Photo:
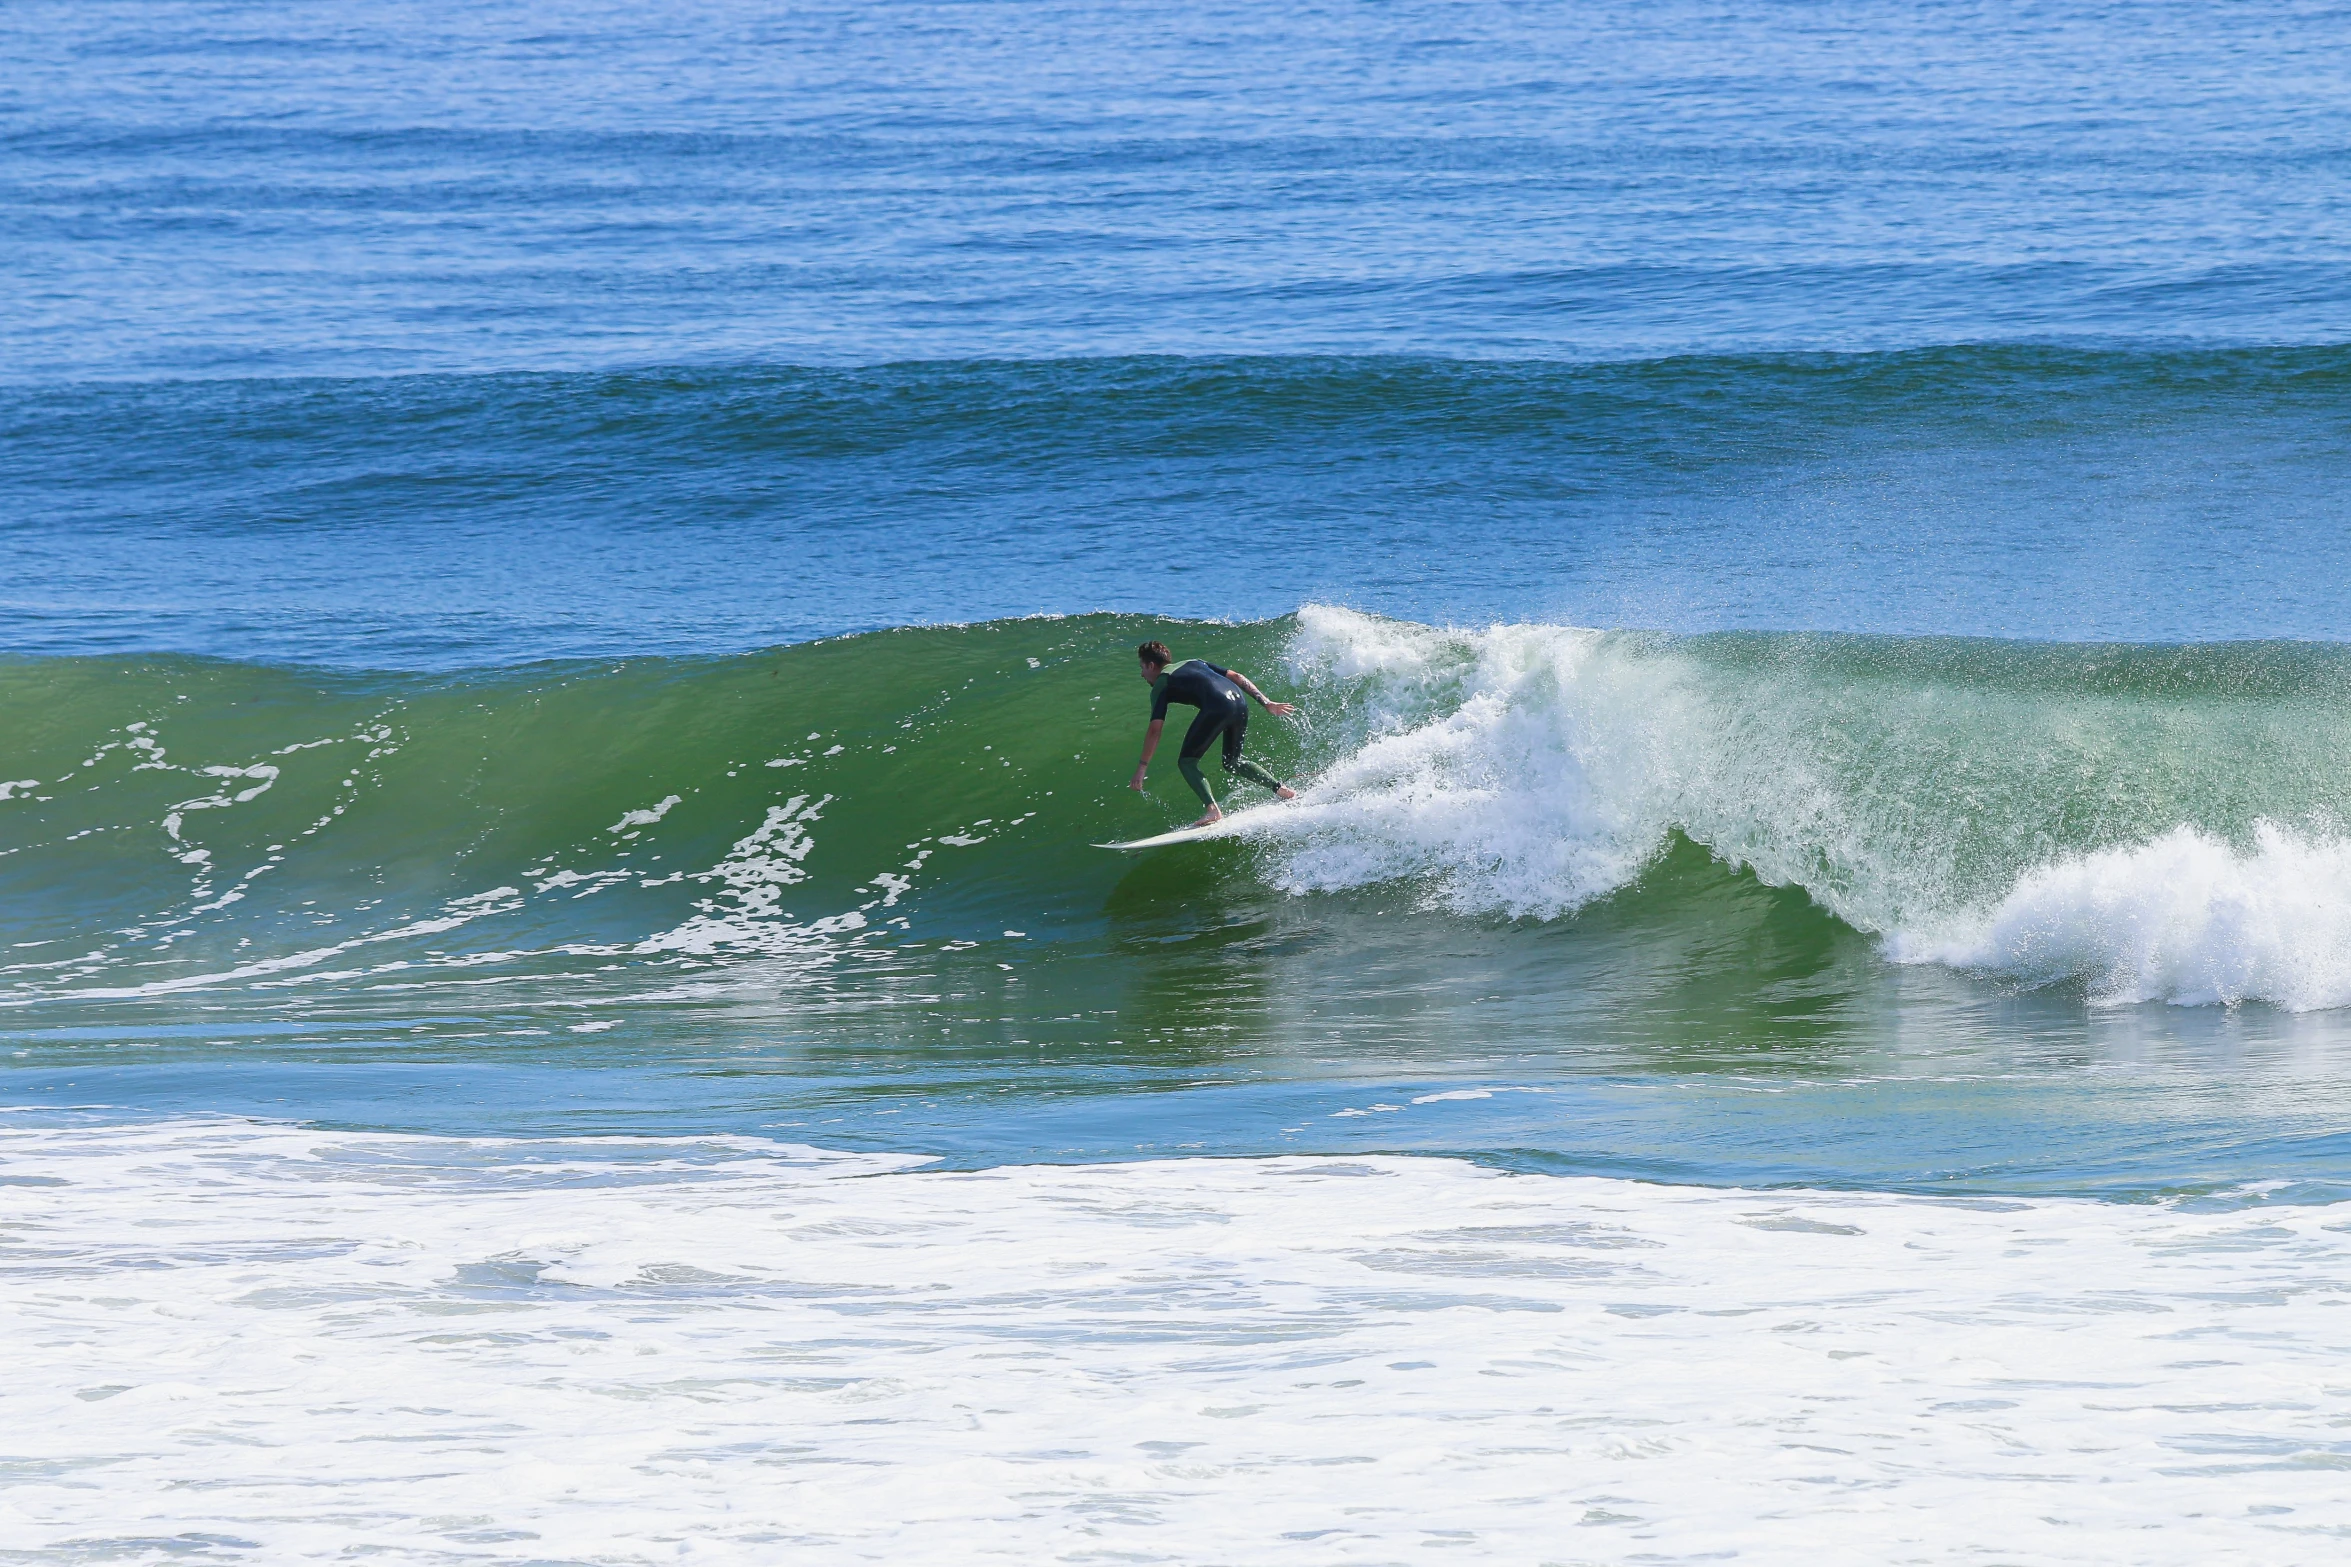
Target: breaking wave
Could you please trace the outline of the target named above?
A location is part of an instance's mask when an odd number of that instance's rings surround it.
[[[0,1003],[471,983],[759,964],[763,984],[879,971],[898,954],[1006,943],[1005,969],[1102,930],[1107,906],[1175,905],[1242,885],[1301,900],[1401,895],[1429,919],[1560,922],[1637,885],[1682,841],[1710,854],[1715,875],[1795,888],[1901,963],[1937,963],[2023,985],[2078,984],[2092,1000],[2351,1005],[2351,654],[2310,644],[2132,647],[1762,634],[1680,637],[1535,624],[1445,630],[1312,605],[1279,622],[1234,627],[1099,616],[901,630],[730,658],[555,665],[455,675],[364,676],[181,659],[51,659],[0,664],[0,706],[16,739],[0,784]],[[1086,846],[1171,825],[1189,804],[1169,777],[1149,800],[1122,789],[1144,715],[1128,649],[1147,634],[1245,666],[1302,698],[1298,724],[1258,723],[1251,751],[1308,783],[1298,805],[1237,815],[1224,844],[1133,859]]]
[[[2351,801],[2351,713],[2342,651],[2292,643],[2155,648],[1749,634],[1673,639],[1532,624],[1455,632],[1309,607],[1290,645],[1297,666],[1338,697],[1332,761],[1304,808],[1265,819],[1279,885],[1304,894],[1410,879],[1430,902],[1461,913],[1556,919],[1635,882],[1678,832],[1768,884],[1796,886],[1852,927],[1882,937],[1891,958],[1997,972],[2032,985],[2079,980],[2099,1001],[2268,1002],[2299,1009],[2351,1005],[2351,844],[2337,826]]]

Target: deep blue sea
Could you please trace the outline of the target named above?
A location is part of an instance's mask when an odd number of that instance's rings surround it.
[[[2321,1562],[2351,1527],[2339,1474],[2351,1073],[2351,6],[2067,3],[874,4],[9,1],[0,16],[0,1309],[21,1365],[0,1377],[0,1561],[1073,1562]],[[1210,842],[1106,854],[1198,811],[1164,753],[1136,796],[1144,638],[1242,670],[1300,714],[1252,720],[1248,752],[1302,788],[1290,805],[1208,770],[1236,813]]]

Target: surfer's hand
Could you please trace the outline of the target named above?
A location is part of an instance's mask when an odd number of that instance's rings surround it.
[[[1138,766],[1131,778],[1129,787],[1139,792],[1144,791],[1146,787],[1146,767]]]
[[[1266,711],[1275,716],[1289,716],[1297,710],[1294,704],[1283,702],[1277,702],[1267,701],[1265,705]]]

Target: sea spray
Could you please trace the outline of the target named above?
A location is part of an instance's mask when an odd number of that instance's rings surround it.
[[[1929,961],[2002,973],[2030,983],[2086,980],[2093,1000],[2105,1004],[2160,1000],[2193,1005],[2261,1000],[2298,1011],[2351,1005],[2351,839],[2301,834],[2266,821],[2256,824],[2249,851],[2185,825],[2139,846],[2065,856],[2027,869],[1994,909],[1936,931],[1896,932],[1887,945],[1899,961]]]
[[[2203,648],[2051,647],[1927,639],[1730,636],[1675,639],[1531,624],[1451,631],[1309,606],[1290,647],[1301,676],[1327,691],[1340,753],[1300,811],[1263,820],[1276,884],[1302,894],[1409,879],[1430,906],[1467,914],[1557,919],[1627,886],[1681,834],[1771,885],[1795,886],[1854,928],[1885,938],[1889,956],[1995,971],[2029,984],[2084,980],[2101,999],[2333,1006],[2351,1002],[2351,852],[2334,825],[2346,802],[2351,726],[2341,657],[2335,650],[2264,645]]]

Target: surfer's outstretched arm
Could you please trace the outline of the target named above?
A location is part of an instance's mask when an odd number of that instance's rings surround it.
[[[1165,722],[1163,718],[1153,718],[1149,723],[1140,759],[1130,782],[1130,787],[1138,791],[1145,790],[1146,771],[1161,741]]]
[[[1274,716],[1287,716],[1296,711],[1294,704],[1270,701],[1244,674],[1236,670],[1227,670],[1225,675]]]

